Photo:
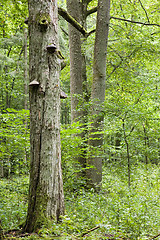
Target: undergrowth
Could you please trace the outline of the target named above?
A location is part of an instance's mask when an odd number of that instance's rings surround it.
[[[138,166],[133,169],[131,179],[132,179],[130,189],[127,185],[125,170],[123,169],[111,167],[105,167],[103,175],[103,183],[101,192],[95,193],[93,189],[87,191],[82,188],[72,192],[67,191],[65,194],[65,199],[66,215],[62,217],[62,222],[58,224],[54,223],[50,229],[43,228],[36,234],[25,236],[23,236],[23,240],[30,239],[82,239],[134,239],[140,240],[151,239],[151,236],[156,236],[160,231],[160,170],[158,166],[150,165],[147,170],[143,167]],[[18,228],[19,224],[25,220],[27,207],[28,177],[17,177],[9,180],[3,179],[0,180],[0,217],[4,231],[14,228]],[[8,234],[8,239],[16,239],[19,237],[12,238]]]

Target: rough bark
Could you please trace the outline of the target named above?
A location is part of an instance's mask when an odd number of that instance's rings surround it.
[[[84,115],[83,102],[84,102],[83,95],[84,77],[86,77],[86,75],[84,69],[85,68],[84,61],[84,56],[82,56],[81,47],[81,33],[70,24],[69,25],[69,38],[70,60],[70,82],[71,104],[71,119],[72,123],[78,121],[82,123],[83,123],[84,119]],[[82,21],[82,11],[81,4],[79,0],[67,0],[67,8],[68,12],[77,22],[81,23]],[[81,165],[83,169],[86,165],[86,162],[84,154],[82,149],[82,154],[76,159]],[[83,132],[79,135],[82,139],[84,138],[84,134]],[[82,171],[82,175],[81,173],[80,176],[84,176],[86,172]]]
[[[87,36],[87,34],[88,34],[84,28],[80,23],[79,25],[79,22],[75,20],[76,19],[71,16],[73,15],[67,14],[69,13],[65,10],[59,7],[58,10],[59,15],[60,15],[75,28],[79,31],[85,36]]]
[[[93,121],[92,128],[90,132],[90,138],[89,143],[91,150],[95,148],[100,148],[103,144],[103,133],[96,134],[97,131],[103,131],[103,122],[104,118],[103,109],[103,105],[105,98],[105,92],[106,70],[106,58],[107,52],[108,34],[109,30],[110,8],[110,0],[98,0],[97,17],[96,32],[94,50],[93,73],[93,79],[91,97],[92,104],[91,111],[91,116],[95,116],[91,120]],[[93,187],[101,184],[102,178],[102,158],[100,153],[96,156],[90,156],[88,160],[88,165],[93,167],[88,170],[88,176],[89,182]]]
[[[28,108],[28,96],[27,98],[28,90],[28,61],[27,46],[28,32],[27,28],[24,28],[24,92],[25,96],[24,103],[24,109],[27,110]]]
[[[78,111],[78,105],[81,98],[82,100],[83,92],[82,69],[82,65],[81,44],[81,36],[79,31],[74,28],[70,23],[69,25],[69,40],[70,60],[70,83],[71,103],[71,118],[72,122],[79,119],[81,116],[82,111]],[[76,19],[76,21],[80,22],[80,1],[78,0],[67,0],[67,9],[69,13],[72,17]]]
[[[27,110],[28,110],[28,60],[27,45],[28,36],[28,32],[27,28],[24,28],[24,96],[25,94],[24,101],[24,109]],[[24,163],[27,164],[27,157],[26,146],[24,149]],[[28,127],[27,117],[25,119],[25,126],[26,132]]]
[[[63,187],[61,165],[60,131],[60,85],[59,81],[60,61],[56,53],[56,49],[58,49],[58,16],[57,1],[43,0],[29,0],[29,17],[28,21],[29,29],[29,52],[30,98],[30,130],[31,156],[30,177],[29,200],[27,217],[24,229],[25,231],[30,232],[34,231],[52,219],[59,220],[60,215],[64,214],[64,204]]]
[[[72,23],[69,26],[69,35],[70,57],[70,78],[71,100],[71,116],[72,122],[78,121],[82,124],[82,128],[84,128],[88,119],[88,111],[84,106],[85,102],[89,100],[87,88],[87,84],[86,63],[86,57],[84,48],[82,49],[82,44],[84,45],[87,38],[87,34],[83,34],[83,32],[77,31]],[[69,14],[81,25],[83,29],[87,29],[86,22],[87,3],[85,1],[73,0],[67,0],[67,9]],[[82,168],[86,168],[86,153],[85,149],[86,143],[86,131],[83,130],[79,136],[84,140],[84,144],[80,144],[82,145],[78,147],[81,148],[81,155],[76,160],[81,164]],[[86,176],[85,170],[82,170],[80,176]]]

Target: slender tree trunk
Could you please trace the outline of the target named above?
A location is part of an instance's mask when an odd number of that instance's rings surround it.
[[[98,3],[97,16],[96,33],[94,49],[93,72],[93,79],[91,97],[92,104],[91,111],[91,116],[95,116],[92,119],[93,122],[91,131],[90,132],[90,138],[89,143],[91,150],[94,148],[100,148],[103,144],[103,133],[95,134],[99,131],[103,131],[103,122],[104,118],[103,109],[103,105],[105,98],[105,92],[106,70],[106,58],[107,52],[108,34],[109,30],[110,8],[110,0],[99,0]],[[93,167],[88,170],[88,175],[89,183],[94,187],[101,184],[102,178],[102,158],[98,152],[98,155],[90,156],[88,160],[88,165]]]
[[[4,165],[3,167],[4,163],[3,159],[0,159],[0,178],[3,178],[4,176]]]
[[[81,118],[82,112],[78,106],[79,102],[82,101],[83,95],[83,89],[82,68],[82,64],[81,43],[81,37],[80,32],[73,27],[73,26],[69,24],[69,40],[70,60],[70,83],[71,103],[71,120],[72,122],[77,121]],[[79,22],[80,22],[80,1],[78,0],[67,0],[67,9],[69,14],[73,17]]]
[[[28,32],[26,27],[24,30],[24,92],[25,96],[24,103],[24,109],[27,110],[28,108],[28,99],[27,94],[28,96],[28,59],[27,50],[27,46]]]
[[[124,140],[126,144],[127,158],[127,163],[128,177],[128,187],[130,187],[131,183],[131,162],[130,158],[129,143],[128,142],[126,133],[125,128],[125,119],[122,119],[123,132],[124,136]]]
[[[27,110],[28,108],[28,60],[27,47],[28,31],[26,27],[24,30],[24,93],[25,97],[24,102],[24,109]],[[26,147],[24,147],[24,162],[27,166],[27,154]],[[27,117],[25,119],[25,126],[26,132],[28,127]]]
[[[29,0],[29,51],[30,95],[30,129],[31,133],[30,137],[31,147],[31,163],[29,197],[28,210],[26,222],[24,230],[30,233],[43,225],[47,224],[50,220],[54,219],[58,221],[60,216],[64,213],[64,204],[63,187],[61,165],[60,131],[60,85],[59,81],[60,61],[57,56],[56,51],[59,48],[58,43],[58,20],[57,1],[43,0]]]
[[[70,60],[70,81],[71,103],[71,119],[72,123],[78,121],[83,124],[85,124],[86,118],[86,112],[83,107],[84,101],[84,88],[86,88],[86,84],[84,84],[84,82],[86,83],[87,79],[86,74],[86,70],[85,55],[82,55],[81,46],[82,43],[81,38],[82,36],[80,32],[76,30],[73,26],[69,24],[69,38]],[[83,20],[83,7],[82,3],[78,0],[67,0],[67,9],[69,14],[73,17],[80,23],[84,26],[85,20],[84,18]],[[81,154],[76,160],[81,164],[82,168],[85,168],[86,164],[86,158],[84,150],[84,146],[81,146],[82,149]],[[85,137],[85,133],[83,130],[80,136],[83,140]],[[85,176],[85,171],[82,171],[80,175]]]
[[[114,141],[115,149],[114,160],[117,161],[120,159],[120,155],[119,157],[120,153],[118,152],[120,152],[121,138],[121,133],[120,132],[116,132],[115,134]]]
[[[149,144],[149,139],[147,135],[147,130],[145,124],[143,124],[144,135],[144,139],[145,153],[145,159],[146,167],[147,169],[147,165],[149,161],[148,157],[148,153],[146,152],[148,152]]]

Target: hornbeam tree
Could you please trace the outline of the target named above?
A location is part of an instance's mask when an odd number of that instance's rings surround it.
[[[92,148],[101,148],[103,144],[103,123],[104,119],[103,106],[105,98],[105,93],[106,71],[106,58],[107,54],[108,34],[109,30],[110,10],[110,0],[98,0],[97,15],[96,31],[94,48],[93,71],[93,78],[91,96],[92,105],[91,106],[91,116],[93,116],[92,121],[92,127],[90,132],[89,145]],[[93,167],[87,171],[90,185],[94,187],[100,186],[102,179],[102,156],[96,155],[94,156],[90,156],[88,160],[88,165]]]
[[[86,20],[87,16],[97,11],[97,19],[95,43],[94,51],[93,78],[92,86],[91,99],[93,104],[91,109],[90,116],[97,116],[90,120],[93,122],[92,129],[90,133],[90,137],[89,144],[91,149],[97,147],[102,146],[103,138],[103,134],[94,134],[98,131],[102,131],[103,126],[102,122],[104,117],[102,111],[102,105],[105,99],[105,91],[106,69],[106,61],[107,47],[109,26],[110,14],[110,0],[98,0],[98,6],[90,11],[86,9],[91,1],[87,0],[79,1],[81,0],[67,0],[67,9],[69,14],[67,16],[66,12],[59,8],[59,13],[70,23],[69,28],[70,61],[71,91],[71,109],[72,121],[80,120],[82,122],[86,117],[86,110],[85,112],[82,106],[80,111],[78,107],[79,102],[79,98],[81,101],[81,105],[86,99],[86,84],[87,80],[86,67],[84,52],[84,50],[82,54],[81,47],[82,43],[93,31],[87,33],[86,26]],[[82,167],[88,166],[92,166],[87,172],[87,177],[91,186],[100,185],[102,178],[102,158],[95,156],[89,157],[86,162],[85,153],[77,160],[81,163]],[[82,138],[85,138],[85,133],[82,133]],[[79,23],[82,23],[81,27],[80,28]],[[82,35],[83,37],[83,41],[81,41]],[[84,149],[84,146],[81,147]]]
[[[152,23],[147,12],[141,1],[138,1],[147,21],[147,22],[140,21],[139,14],[135,20],[133,18],[127,19],[121,12],[120,14],[124,17],[110,16],[110,1],[98,1],[98,6],[92,7],[97,1],[89,0],[67,0],[67,11],[63,9],[59,8],[59,13],[64,19],[70,23],[69,30],[70,49],[71,89],[71,93],[73,96],[71,98],[72,111],[71,112],[73,122],[77,119],[85,119],[86,111],[82,111],[85,109],[81,104],[81,109],[78,108],[79,105],[78,96],[81,101],[80,103],[84,102],[84,86],[85,77],[87,76],[85,73],[85,64],[83,56],[85,53],[83,44],[89,35],[96,32],[93,66],[93,76],[91,98],[93,104],[90,110],[90,115],[95,117],[90,119],[93,123],[91,132],[90,130],[89,145],[91,150],[94,149],[101,148],[103,141],[103,121],[104,117],[102,108],[105,95],[105,81],[106,53],[108,38],[109,20],[125,22],[127,27],[127,23],[143,26],[150,26],[159,27],[158,22]],[[82,163],[82,166],[86,166],[86,162],[94,167],[87,171],[87,176],[90,180],[91,185],[99,185],[102,178],[102,158],[96,154],[89,156],[89,159],[85,158],[85,152],[79,162]],[[86,20],[88,16],[97,11],[97,25],[95,29],[88,32],[86,26]],[[123,61],[122,58],[120,64],[113,66],[114,68],[108,76],[108,79],[118,69]],[[89,149],[82,146],[82,151]],[[135,1],[132,4],[130,0],[130,5],[135,5]],[[126,7],[126,3],[124,3],[125,9]],[[159,33],[155,32],[151,35]],[[83,41],[79,41],[81,37]],[[156,5],[158,10],[159,5]],[[153,18],[151,13],[150,18]],[[122,7],[120,3],[120,10]],[[116,13],[119,11],[116,9]],[[74,36],[76,33],[76,39]],[[131,57],[132,54],[128,56]]]
[[[57,1],[43,0],[28,0],[29,12],[29,17],[28,21],[29,31],[29,74],[30,82],[29,86],[30,90],[30,132],[31,154],[30,177],[29,198],[27,218],[25,223],[24,230],[28,232],[32,232],[43,225],[49,223],[47,222],[53,219],[57,221],[64,212],[64,202],[63,187],[61,165],[60,131],[60,85],[59,81],[60,63],[58,56],[59,49],[58,38],[58,12]]]
[[[84,126],[85,122],[86,114],[85,108],[83,108],[84,98],[84,91],[86,79],[86,70],[85,57],[82,53],[81,46],[82,42],[81,37],[82,37],[81,33],[82,31],[83,35],[87,34],[86,30],[84,30],[85,20],[83,17],[84,16],[83,11],[84,13],[84,4],[80,3],[80,1],[78,0],[67,0],[67,8],[69,15],[66,13],[67,18],[66,19],[68,22],[73,23],[68,25],[69,33],[69,40],[70,62],[70,82],[71,104],[71,117],[72,123],[78,121]],[[82,143],[80,147],[81,149],[81,155],[76,159],[80,164],[83,170],[86,166],[86,161],[84,151],[84,147]],[[85,137],[85,131],[82,131],[80,135],[83,140]],[[64,18],[64,13],[60,8],[59,12]],[[85,171],[81,171],[81,176],[85,176]],[[79,27],[79,22],[83,25],[80,25],[82,27]],[[78,103],[81,102],[81,104]]]

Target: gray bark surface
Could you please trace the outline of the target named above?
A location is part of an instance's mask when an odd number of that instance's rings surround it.
[[[106,70],[106,60],[107,52],[108,34],[109,30],[110,8],[110,0],[98,0],[97,17],[96,32],[94,49],[93,72],[93,79],[91,97],[92,104],[91,109],[91,116],[95,116],[91,120],[93,121],[92,128],[90,132],[90,138],[89,143],[91,150],[96,147],[100,149],[103,144],[103,133],[96,134],[97,131],[103,131],[103,122],[104,118],[103,109],[103,105],[105,98],[105,92]],[[94,186],[100,185],[102,180],[102,158],[100,152],[99,152],[98,156],[89,156],[88,165],[93,167],[88,170],[88,175],[89,183]]]
[[[71,121],[74,122],[75,120],[79,120],[82,114],[82,109],[81,111],[77,111],[80,98],[82,102],[83,93],[83,89],[82,68],[82,64],[81,43],[81,35],[79,31],[74,28],[70,23],[69,25],[69,40],[70,60],[70,83],[71,103]],[[69,14],[76,19],[76,21],[80,22],[80,1],[78,0],[67,0],[67,9]]]
[[[30,93],[30,130],[31,156],[30,177],[29,200],[27,217],[24,229],[25,231],[30,232],[34,231],[52,219],[59,220],[60,215],[64,214],[64,204],[63,187],[61,165],[60,129],[60,85],[59,81],[60,61],[57,56],[55,49],[47,46],[55,45],[57,49],[59,48],[58,43],[58,18],[57,1],[43,0],[29,0],[29,18],[28,22],[29,28],[29,57]]]
[[[84,101],[84,89],[86,86],[87,77],[86,76],[86,68],[85,57],[82,53],[81,48],[82,42],[81,40],[82,34],[70,24],[69,25],[69,39],[70,61],[70,82],[71,104],[71,119],[72,123],[78,121],[81,123],[85,123],[86,119],[86,112],[83,107]],[[81,4],[79,0],[67,0],[67,8],[68,12],[76,21],[84,26],[83,16],[83,12],[82,3]],[[82,168],[85,168],[86,164],[86,162],[84,150],[84,146],[81,145],[80,148],[82,149],[81,154],[75,161],[78,161],[81,165]],[[83,140],[85,136],[85,134],[84,130],[80,135],[80,136]],[[85,171],[84,170],[78,175],[82,176],[85,176]]]

